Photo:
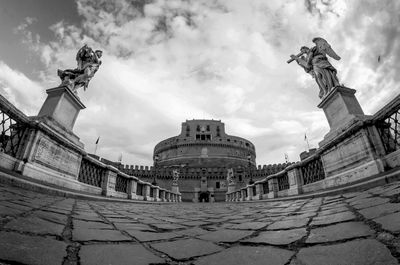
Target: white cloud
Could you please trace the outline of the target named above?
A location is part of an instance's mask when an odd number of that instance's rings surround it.
[[[61,21],[51,27],[55,34],[55,40],[49,43],[41,43],[40,39],[30,38],[31,45],[40,55],[47,68],[42,77],[43,83],[50,87],[57,85],[59,81],[55,73],[57,68],[75,68],[75,53],[83,43],[104,51],[102,66],[90,83],[88,92],[80,94],[87,107],[79,116],[75,131],[86,144],[88,151],[92,151],[97,137],[102,136],[98,154],[115,160],[123,152],[125,162],[135,164],[151,164],[153,147],[158,141],[179,134],[181,121],[194,118],[208,118],[221,119],[226,125],[227,133],[247,138],[256,145],[259,164],[284,162],[283,153],[287,152],[293,161],[304,148],[304,132],[315,147],[329,129],[323,112],[316,107],[319,102],[317,85],[313,79],[294,63],[286,64],[289,55],[297,53],[302,45],[312,45],[311,38],[318,36],[325,37],[342,58],[339,62],[331,60],[336,68],[341,82],[358,90],[357,95],[367,114],[376,111],[397,92],[396,84],[400,78],[398,29],[400,4],[394,1],[329,1],[315,0],[301,1],[224,0],[214,1],[167,1],[159,0],[151,3],[120,1],[113,2],[99,1],[78,1],[78,12],[83,18],[81,27],[73,26]],[[7,78],[8,67],[0,64],[0,81],[5,77],[2,91],[20,105],[40,109],[41,102],[28,103],[22,94],[34,92],[12,80],[23,80],[39,92],[38,85],[17,74],[15,78]],[[377,62],[379,54],[382,60]]]

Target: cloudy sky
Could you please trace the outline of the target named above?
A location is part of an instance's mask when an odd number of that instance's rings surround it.
[[[28,115],[36,115],[46,97],[45,90],[60,85],[56,70],[76,67],[75,54],[85,42],[94,49],[103,49],[102,64],[86,91],[79,94],[86,107],[79,116],[73,131],[80,137],[88,152],[93,152],[96,139],[100,136],[98,155],[114,161],[122,154],[124,163],[131,164],[151,165],[153,148],[161,140],[179,134],[181,123],[187,119],[218,119],[225,123],[227,133],[245,138],[256,144],[257,164],[284,163],[284,153],[288,153],[290,161],[297,161],[299,153],[305,150],[304,134],[307,133],[311,147],[316,147],[330,129],[322,110],[316,108],[320,101],[316,82],[295,63],[286,64],[290,54],[297,54],[301,45],[312,46],[312,37],[324,37],[342,59],[331,63],[338,69],[339,81],[346,86],[357,90],[357,97],[366,114],[373,114],[397,94],[400,75],[400,27],[400,1],[290,0],[286,1],[246,0],[156,0],[122,1],[4,0],[0,2],[0,93]]]

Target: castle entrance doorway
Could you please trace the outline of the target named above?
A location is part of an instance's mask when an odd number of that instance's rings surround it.
[[[200,192],[199,195],[199,202],[209,202],[210,200],[210,192],[208,191],[206,192]]]

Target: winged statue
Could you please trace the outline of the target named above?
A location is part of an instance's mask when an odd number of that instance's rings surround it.
[[[332,58],[336,60],[340,60],[341,59],[332,48],[330,44],[324,39],[320,37],[317,37],[312,40],[315,44],[315,46],[311,48],[304,46],[300,48],[300,53],[296,55],[290,55],[291,59],[286,63],[290,63],[295,60],[301,67],[315,79],[318,85],[320,90],[319,97],[322,98],[328,94],[333,88],[340,85],[337,76],[337,71],[328,60],[327,55]]]
[[[57,73],[60,78],[62,82],[61,85],[66,86],[73,92],[77,95],[77,89],[81,87],[86,90],[89,82],[97,71],[102,63],[100,59],[102,56],[102,51],[100,50],[92,51],[94,50],[85,44],[78,52],[76,56],[77,66],[78,67],[74,69],[58,70]]]
[[[235,184],[234,179],[234,175],[233,168],[229,168],[228,170],[227,168],[227,179],[228,185],[233,185]]]

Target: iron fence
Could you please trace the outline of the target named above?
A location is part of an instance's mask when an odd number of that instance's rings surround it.
[[[102,180],[105,173],[105,169],[95,163],[94,163],[87,159],[83,158],[81,162],[80,172],[79,173],[78,177],[78,181],[87,184],[98,187],[101,187]]]
[[[290,185],[289,186],[288,175],[286,171],[285,173],[279,176],[278,177],[278,189],[279,191],[284,190],[285,190],[289,189]]]
[[[320,156],[316,156],[315,158],[309,161],[304,165],[301,168],[303,183],[305,185],[321,180],[325,178],[325,174]]]
[[[387,115],[382,119],[377,121],[376,126],[377,128],[383,143],[383,145],[387,154],[395,151],[400,149],[400,126],[399,122],[400,114],[400,109],[397,109]]]
[[[126,193],[127,191],[128,179],[124,177],[120,176],[122,175],[117,175],[116,178],[115,190],[119,192],[123,192]]]
[[[18,121],[14,116],[12,112],[6,112],[0,108],[0,118],[1,116],[0,125],[0,145],[1,151],[13,157],[17,157],[18,151],[23,144],[23,140],[25,135],[25,131],[28,129],[28,125],[22,121]]]

